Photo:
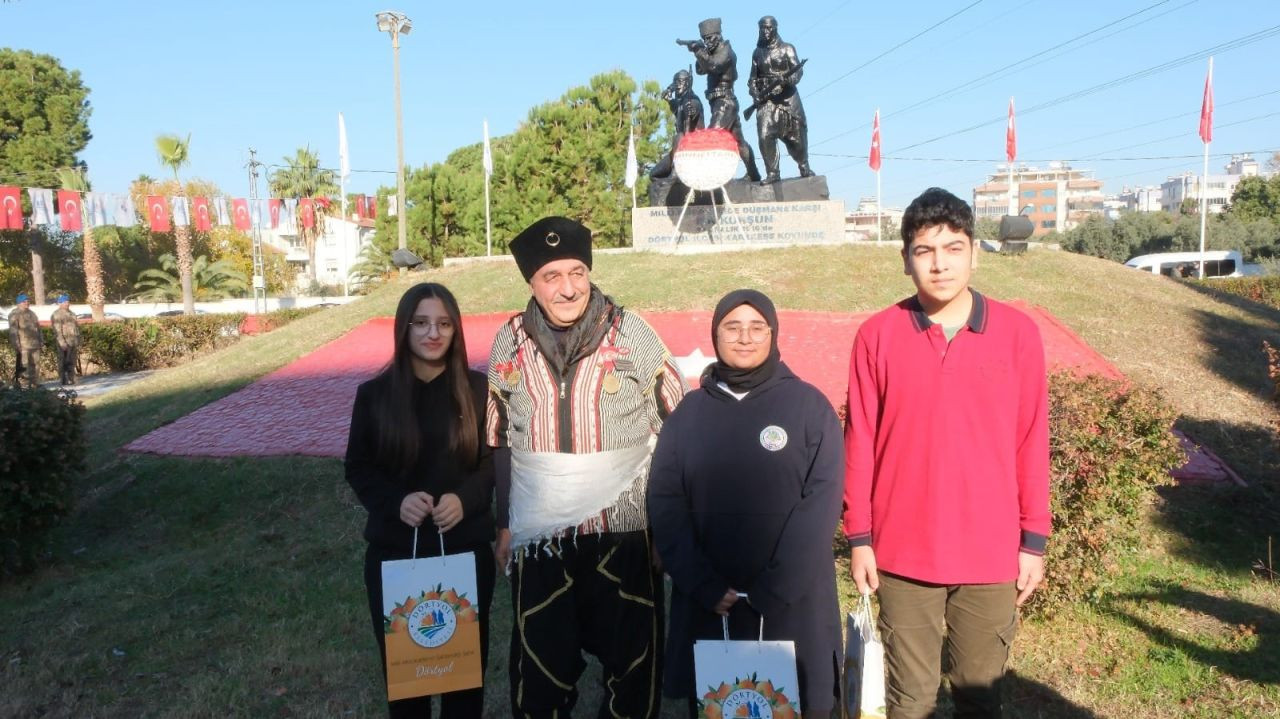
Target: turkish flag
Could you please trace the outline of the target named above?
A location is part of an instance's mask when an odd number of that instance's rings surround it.
[[[360,219],[366,219],[368,216],[366,197],[362,195],[356,196],[356,207],[357,217]]]
[[[321,196],[323,197],[316,197],[315,200],[316,205],[323,210],[328,210],[331,204],[330,198]]]
[[[192,197],[192,211],[194,215],[194,221],[197,231],[208,232],[211,228],[210,208],[209,207],[208,199],[204,197]]]
[[[237,230],[247,231],[251,229],[251,216],[248,207],[247,200],[243,198],[235,198],[232,202],[233,225]]]
[[[152,232],[168,232],[171,228],[170,222],[169,205],[164,196],[150,195],[147,198],[147,215],[150,221],[150,228]]]
[[[268,210],[270,226],[271,229],[277,229],[279,225],[282,200],[275,198],[268,199]]]
[[[1210,63],[1204,86],[1199,128],[1199,135],[1203,143],[1208,144],[1212,139],[1212,119],[1214,107],[1212,84],[1212,57]]]
[[[74,191],[60,189],[57,193],[57,203],[61,229],[65,231],[79,231],[82,227],[81,202],[80,194]]]
[[[312,198],[300,198],[298,204],[298,211],[301,221],[303,227],[309,229],[315,227],[315,215],[314,204]]]
[[[377,219],[377,202],[375,196],[368,196],[367,201],[369,219]]]
[[[0,187],[0,225],[0,229],[23,229],[22,207],[20,197],[20,187]]]
[[[1006,152],[1007,162],[1011,163],[1015,161],[1016,157],[1016,135],[1014,105],[1012,96],[1009,103],[1006,142]]]
[[[869,165],[872,170],[878,172],[881,167],[881,142],[879,112],[877,108],[874,119],[869,159]]]

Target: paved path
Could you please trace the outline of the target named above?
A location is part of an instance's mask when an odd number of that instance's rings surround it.
[[[344,453],[355,386],[376,374],[391,355],[391,318],[376,318],[245,388],[208,405],[125,446],[126,451],[187,456],[298,455],[341,457]],[[784,360],[799,376],[820,388],[836,408],[845,403],[849,355],[856,329],[871,313],[830,313],[781,310],[779,345]],[[714,353],[710,333],[711,312],[644,313],[669,347],[692,384]],[[1114,378],[1123,377],[1117,369],[1042,308],[1014,302],[1037,322],[1043,337],[1050,368],[1074,368]],[[483,369],[494,335],[510,313],[465,316],[464,322],[470,364]],[[1183,478],[1190,480],[1221,480],[1234,475],[1209,451],[1194,452]]]

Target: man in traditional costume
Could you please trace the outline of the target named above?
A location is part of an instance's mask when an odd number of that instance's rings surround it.
[[[591,232],[570,218],[548,217],[535,223],[510,242],[510,249],[533,294],[525,310],[500,327],[492,347],[488,375],[487,440],[495,449],[498,538],[496,557],[510,569],[514,618],[509,673],[513,716],[570,717],[577,698],[576,683],[585,667],[583,650],[596,656],[603,667],[604,695],[600,715],[643,719],[658,715],[664,613],[661,574],[655,569],[646,503],[649,462],[660,426],[685,393],[685,384],[664,343],[642,318],[623,308],[591,283]]]

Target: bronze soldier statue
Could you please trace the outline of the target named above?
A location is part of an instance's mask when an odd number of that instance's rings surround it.
[[[692,88],[692,77],[688,71],[682,70],[674,75],[671,85],[663,91],[662,98],[667,100],[675,117],[675,134],[672,149],[651,169],[650,178],[668,178],[673,170],[673,154],[683,134],[704,128],[704,112],[702,103]]]
[[[755,162],[754,153],[742,134],[739,106],[733,87],[738,75],[736,68],[736,56],[729,42],[721,37],[721,20],[716,17],[699,22],[700,41],[677,41],[696,56],[696,73],[707,76],[706,96],[710,107],[709,127],[725,129],[731,132],[738,142],[739,154],[746,167],[748,179],[759,182],[760,175]]]
[[[62,294],[57,298],[58,308],[51,317],[51,326],[58,349],[60,381],[61,385],[74,385],[75,381],[78,353],[82,340],[81,332],[75,315],[70,311],[70,297],[66,294]]]
[[[24,373],[28,388],[35,388],[39,386],[39,359],[43,341],[37,316],[30,308],[29,297],[23,292],[16,297],[16,306],[8,316],[9,326],[8,334],[10,344],[15,354],[13,384],[15,388],[20,388]]]
[[[755,104],[752,109],[759,109],[757,117],[759,145],[766,173],[762,185],[780,180],[777,141],[781,140],[796,163],[801,177],[814,176],[808,162],[806,117],[796,86],[803,76],[803,63],[798,58],[794,46],[779,39],[776,18],[766,15],[759,20],[759,37],[757,47],[753,53],[748,87]]]

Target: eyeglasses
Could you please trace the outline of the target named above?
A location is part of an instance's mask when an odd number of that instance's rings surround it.
[[[771,333],[771,328],[765,323],[755,323],[748,325],[731,324],[722,326],[716,330],[720,338],[725,341],[741,341],[745,335],[751,343],[760,343],[768,339]]]
[[[411,331],[418,334],[429,334],[430,330],[434,327],[440,335],[451,335],[454,331],[455,327],[451,320],[444,319],[434,322],[427,320],[411,320],[409,324]]]

